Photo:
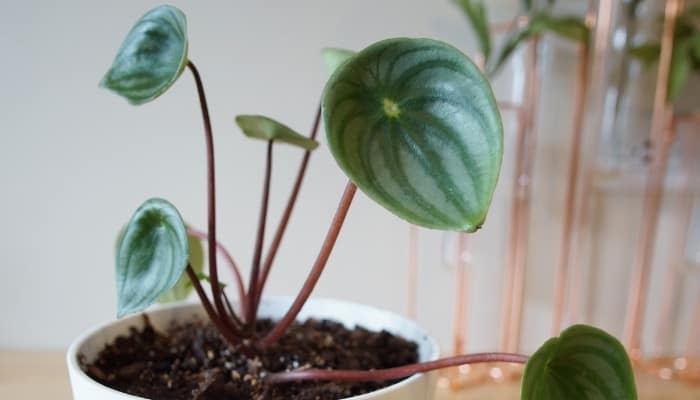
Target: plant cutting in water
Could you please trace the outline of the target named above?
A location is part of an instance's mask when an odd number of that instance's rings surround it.
[[[545,4],[534,0],[522,0],[522,11],[507,34],[504,43],[495,50],[490,25],[487,6],[483,0],[454,0],[466,17],[476,38],[486,71],[489,76],[495,76],[518,48],[522,44],[545,33],[553,33],[562,38],[579,43],[588,44],[590,31],[583,19],[577,16],[553,16],[552,9],[557,0],[547,0]]]
[[[188,286],[193,286],[211,322],[233,351],[253,357],[273,345],[288,331],[321,276],[358,188],[390,212],[414,224],[434,229],[473,232],[483,225],[497,181],[504,147],[501,119],[489,83],[469,58],[448,44],[428,39],[387,39],[374,44],[357,53],[343,50],[326,50],[323,55],[333,73],[327,83],[311,134],[307,137],[270,118],[257,115],[237,116],[236,123],[247,136],[265,141],[266,154],[262,201],[253,257],[247,287],[230,254],[217,242],[214,141],[202,80],[194,63],[189,58],[185,15],[175,7],[160,6],[146,13],[129,32],[102,84],[136,106],[154,100],[176,82],[186,68],[193,74],[201,106],[207,153],[208,181],[208,225],[206,233],[187,227],[175,206],[163,199],[149,199],[138,208],[119,239],[116,264],[119,317],[141,311],[163,296],[175,299],[186,295]],[[531,357],[504,353],[485,353],[459,356],[384,370],[363,371],[302,369],[265,374],[265,385],[304,380],[386,381],[449,366],[492,361],[527,363],[522,383],[522,399],[636,399],[636,392],[630,362],[623,347],[613,337],[593,327],[577,325],[548,341]],[[314,138],[323,118],[328,146],[349,180],[327,234],[306,281],[286,314],[261,336],[256,329],[259,305],[279,246],[293,210],[312,151],[319,145]],[[281,142],[304,149],[302,162],[284,213],[265,258],[263,252],[272,169],[273,148]],[[239,310],[228,301],[219,278],[216,252],[222,252],[235,274],[240,295]],[[207,274],[197,270],[201,256],[193,253],[193,238],[205,240],[209,256]],[[203,281],[209,284],[210,293],[205,292]]]
[[[677,17],[674,30],[673,45],[668,84],[668,101],[675,101],[686,86],[689,78],[694,73],[700,73],[700,6],[696,6],[687,9]],[[648,67],[657,63],[661,53],[661,44],[656,41],[650,41],[639,45],[630,47],[628,51],[631,56],[637,59]]]

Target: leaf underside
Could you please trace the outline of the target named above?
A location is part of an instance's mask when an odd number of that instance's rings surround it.
[[[526,366],[521,386],[521,400],[633,400],[637,399],[634,377],[630,361],[624,348],[616,339],[600,329],[583,325],[575,325],[563,331],[559,337],[550,339],[531,357]]]
[[[321,54],[329,74],[332,74],[337,68],[354,55],[356,54],[356,52],[349,50],[337,48],[323,48]]]
[[[175,207],[164,199],[150,199],[140,206],[131,219],[118,245],[116,261],[116,272],[118,307],[118,317],[143,310],[176,285],[188,263],[189,253],[189,245],[185,225]]]
[[[187,28],[185,15],[177,8],[170,6],[160,6],[145,14],[134,26],[127,35],[109,70],[101,81],[101,86],[105,87],[126,98],[129,103],[139,105],[151,101],[166,91],[177,79],[185,68],[187,61]]]
[[[287,126],[277,121],[267,117],[259,115],[240,115],[236,117],[236,122],[246,136],[267,141],[271,140],[285,143],[303,148],[307,150],[313,150],[318,147],[318,142],[302,135],[293,130]]]
[[[502,156],[502,123],[490,85],[476,66],[460,51],[444,43],[428,39],[403,39],[381,41],[367,48],[341,65],[327,83],[323,98],[323,113],[329,147],[341,168],[364,193],[398,216],[412,223],[429,228],[471,232],[477,230],[484,221],[498,177]]]

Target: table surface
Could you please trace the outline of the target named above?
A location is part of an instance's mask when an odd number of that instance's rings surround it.
[[[70,389],[64,359],[64,354],[60,352],[34,352],[0,351],[0,399],[6,399],[43,400],[47,399],[58,400],[67,400],[71,399]],[[672,399],[677,400],[700,400],[700,385],[690,386],[679,382],[655,380],[648,376],[639,376],[637,380],[640,391],[640,400]],[[482,400],[493,399],[514,400],[518,399],[518,386],[516,382],[512,384],[490,384],[456,392],[444,387],[438,387],[438,393],[437,400]]]

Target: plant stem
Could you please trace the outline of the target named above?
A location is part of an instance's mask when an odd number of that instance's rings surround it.
[[[366,371],[356,370],[325,370],[313,369],[274,373],[266,377],[266,382],[270,384],[311,380],[316,381],[322,381],[367,382],[371,381],[375,382],[398,379],[421,373],[444,368],[468,364],[491,362],[501,362],[527,364],[528,357],[523,355],[507,353],[476,353],[478,354],[463,355],[446,358],[428,362],[419,363],[386,369]]]
[[[304,155],[293,187],[287,202],[286,208],[282,216],[278,227],[267,254],[264,262],[260,280],[257,288],[256,301],[256,314],[264,288],[278,250],[285,232],[299,193],[303,181],[310,157],[311,151],[307,150]],[[321,106],[319,105],[309,137],[315,139],[319,128],[321,115]]]
[[[216,210],[215,177],[214,148],[212,130],[207,102],[203,86],[200,75],[196,67],[192,61],[188,60],[187,66],[193,74],[197,88],[203,120],[206,143],[207,155],[208,187],[208,235],[209,273],[212,295],[215,307],[220,316],[226,315],[226,311],[223,304],[217,266],[216,247]],[[221,321],[225,323],[229,320],[225,319]]]
[[[222,294],[224,301],[225,304],[228,311],[228,314],[231,318],[234,324],[237,328],[240,328],[241,332],[244,328],[244,324],[241,320],[237,315],[230,302],[226,294],[225,290],[222,290]]]
[[[257,236],[252,264],[248,289],[247,309],[246,320],[248,323],[248,327],[253,333],[255,328],[256,319],[257,289],[260,276],[260,268],[268,208],[271,180],[273,140],[269,140],[267,148],[266,161],[265,178],[259,220]]]
[[[240,340],[232,330],[228,329],[214,309],[203,288],[196,273],[190,265],[188,265],[186,271],[191,282],[200,299],[200,301],[210,319],[216,328],[231,346],[237,346],[240,344]]]
[[[246,294],[242,276],[240,270],[228,250],[221,243],[217,241],[216,244],[218,252],[222,255],[230,267],[233,273],[239,293],[240,309],[245,311],[246,307]],[[208,236],[206,233],[190,227],[187,228],[189,234],[203,240],[208,240]],[[242,311],[240,315],[244,315]]]
[[[264,338],[259,341],[257,345],[264,348],[270,345],[279,339],[286,331],[293,322],[312,292],[322,273],[335,244],[347,214],[357,188],[350,180],[347,184],[335,215],[325,239],[314,265],[301,290],[288,311],[285,315]]]

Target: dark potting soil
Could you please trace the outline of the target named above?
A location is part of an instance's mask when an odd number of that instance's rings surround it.
[[[82,366],[89,376],[105,385],[120,391],[156,400],[291,400],[333,400],[369,392],[396,382],[369,383],[301,382],[277,385],[264,384],[264,376],[269,373],[302,368],[357,369],[365,370],[388,368],[417,362],[417,345],[387,332],[372,332],[359,327],[349,330],[339,323],[314,319],[292,326],[279,342],[255,357],[249,358],[230,348],[210,324],[200,321],[178,324],[173,323],[166,332],[157,332],[148,323],[142,331],[132,327],[128,336],[122,336],[104,348],[93,363],[88,364],[81,360]],[[259,335],[273,328],[271,320],[261,320],[257,328]]]

